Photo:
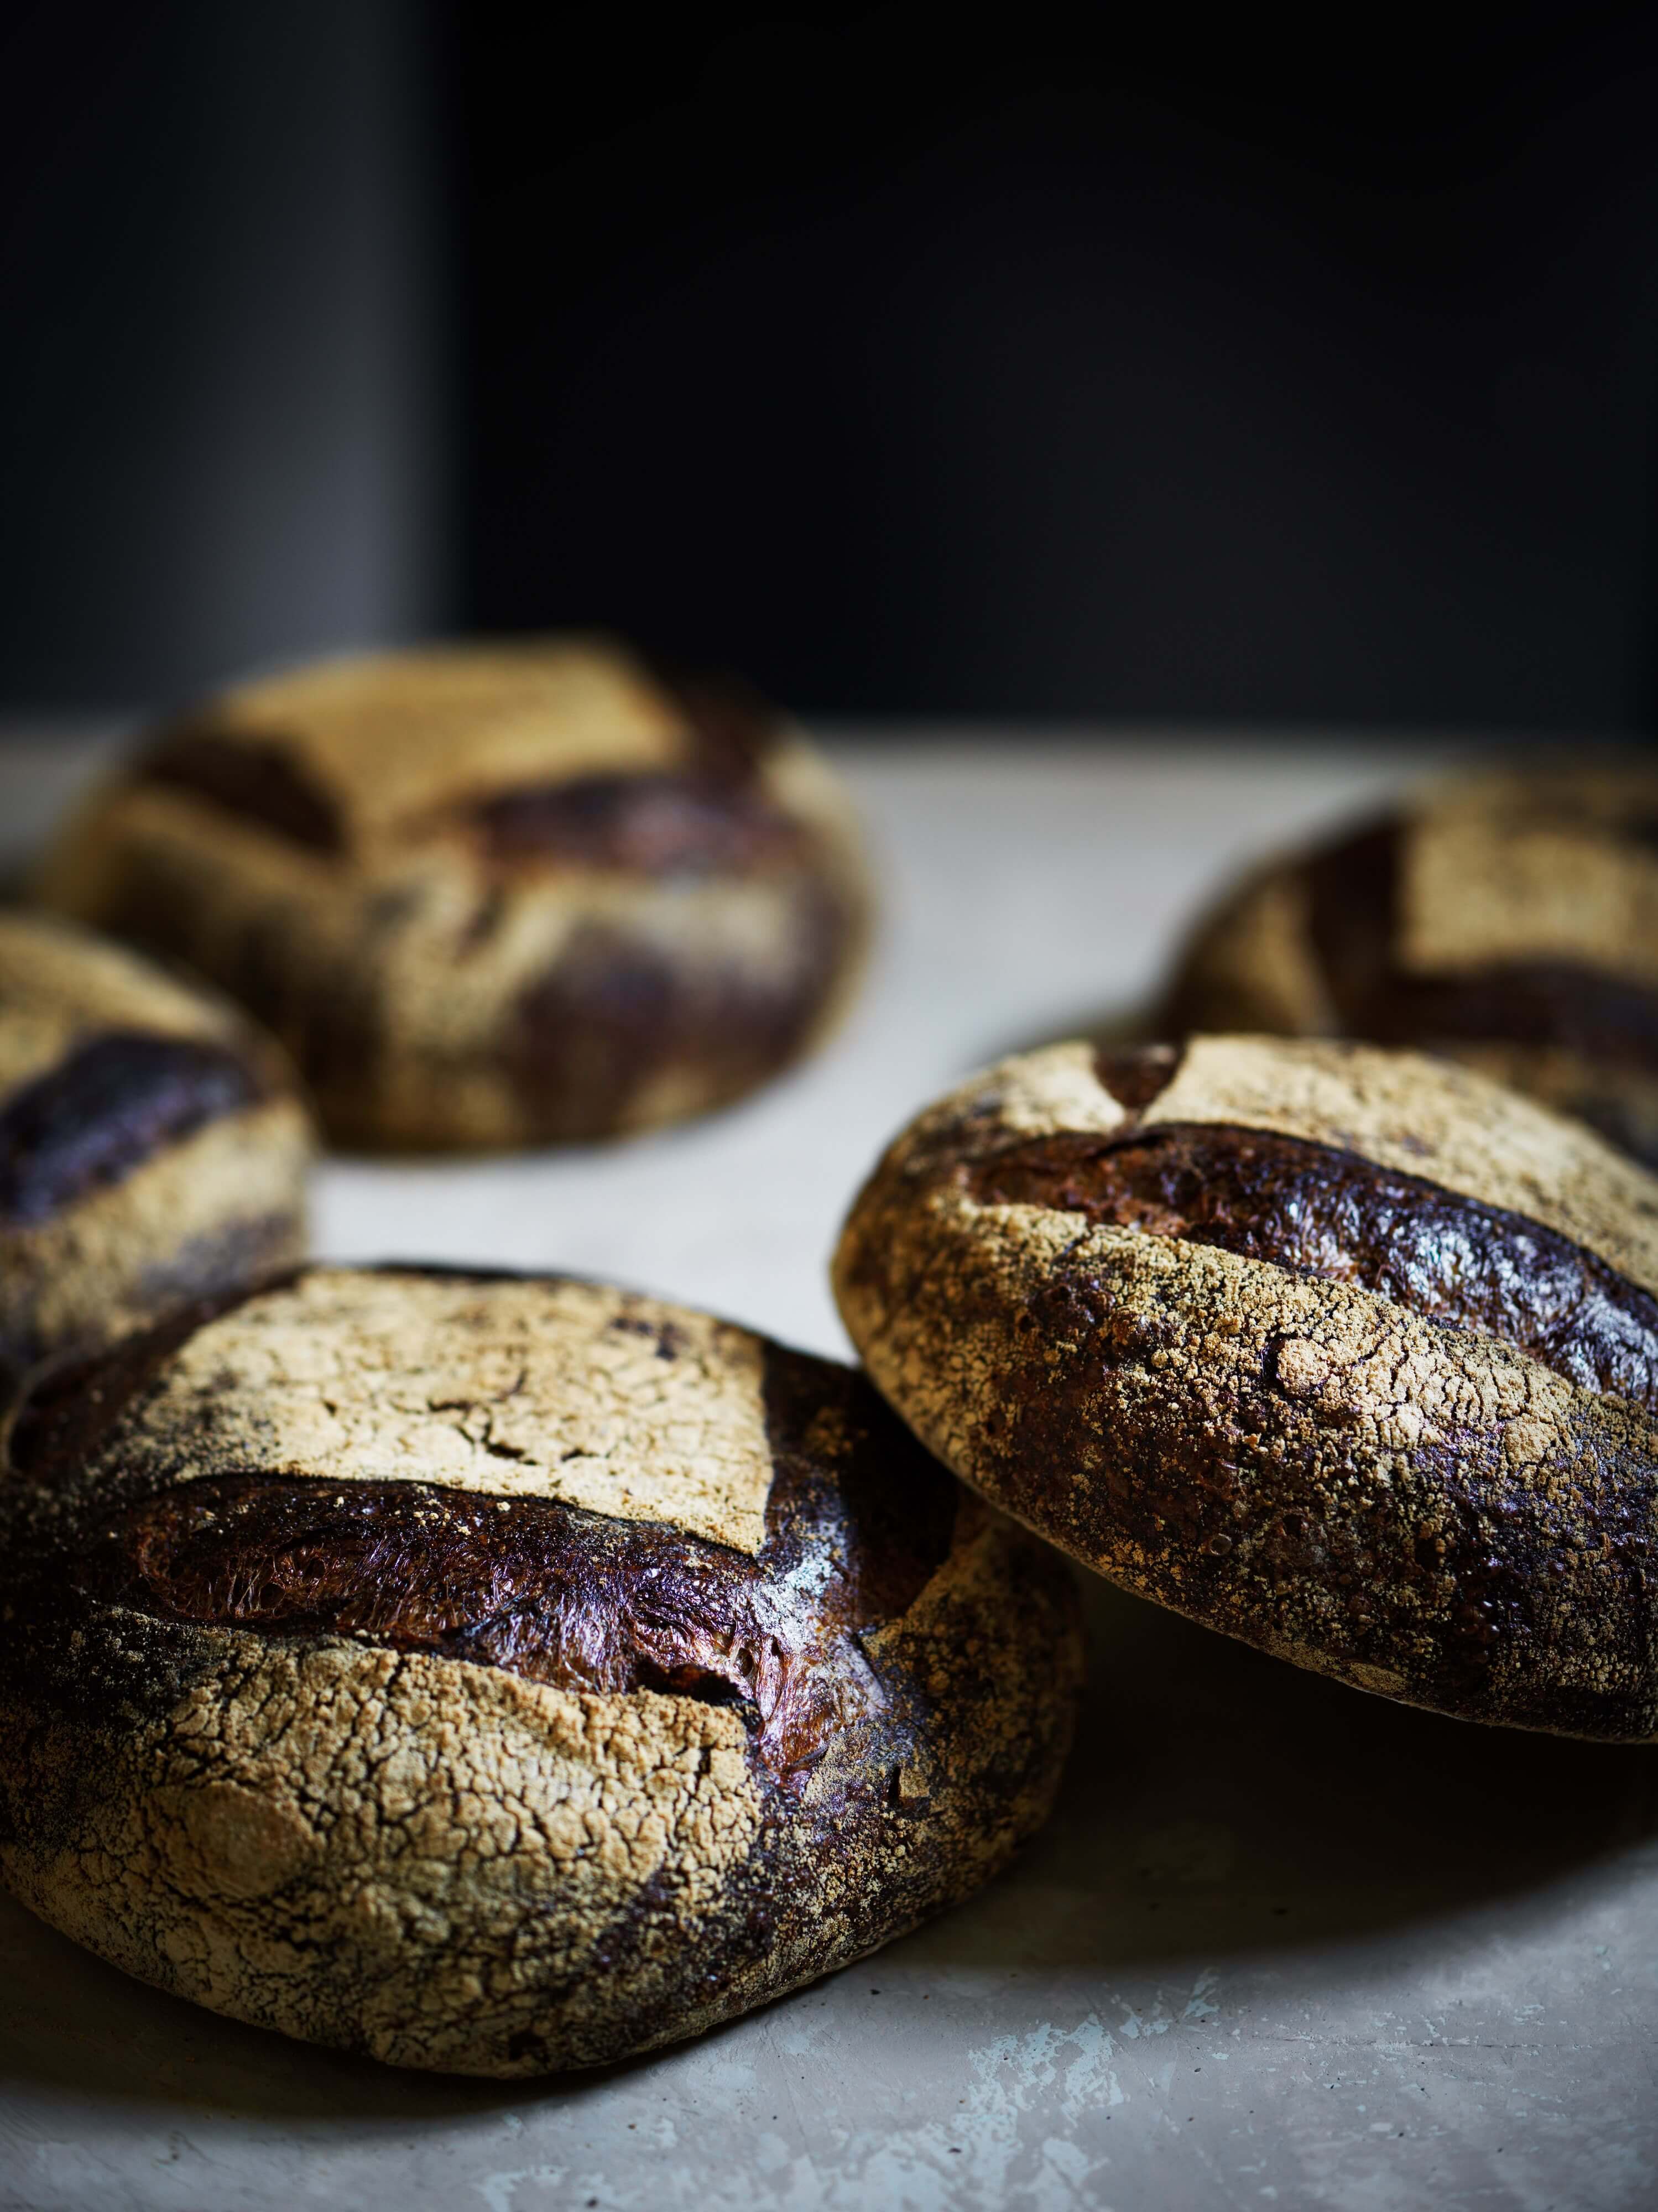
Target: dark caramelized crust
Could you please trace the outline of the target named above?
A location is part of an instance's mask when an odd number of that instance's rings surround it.
[[[1100,1084],[1116,1102],[1135,1115],[1143,1114],[1166,1089],[1178,1070],[1182,1054],[1180,1047],[1165,1044],[1153,1044],[1114,1051],[1101,1051],[1095,1057],[1094,1072]]]
[[[491,1665],[564,1689],[616,1692],[654,1688],[748,1710],[756,1753],[785,1786],[799,1790],[835,1728],[858,1717],[879,1693],[852,1633],[907,1608],[947,1547],[949,1490],[942,1474],[931,1480],[932,1500],[917,1499],[909,1550],[876,1556],[833,1490],[799,1472],[774,1487],[766,1547],[757,1559],[651,1524],[616,1522],[551,1501],[495,1499],[420,1486],[247,1481],[188,1485],[127,1511],[88,1563],[92,1579],[118,1601],[182,1620],[276,1632],[335,1634]]]
[[[137,781],[176,787],[307,849],[329,854],[341,854],[346,846],[343,827],[335,802],[301,770],[291,749],[275,740],[223,737],[205,730],[185,730],[162,739],[137,766]]]
[[[691,669],[657,657],[649,662],[654,679],[671,697],[689,724],[699,768],[706,776],[728,783],[753,781],[766,759],[778,746],[780,726],[777,711],[761,694],[742,678],[725,672]]]
[[[835,1731],[880,1702],[880,1692],[854,1641],[857,1632],[905,1613],[949,1550],[958,1494],[947,1474],[884,1417],[829,1482],[808,1437],[838,1370],[774,1347],[768,1358],[768,1425],[779,1469],[768,1504],[766,1540],[757,1558],[653,1523],[618,1521],[552,1500],[497,1498],[425,1485],[249,1479],[189,1483],[132,1505],[100,1527],[72,1577],[91,1595],[176,1620],[292,1635],[336,1635],[492,1666],[568,1690],[672,1692],[743,1709],[759,1757],[785,1787],[799,1791]],[[118,1407],[142,1378],[117,1371],[107,1389]],[[27,1428],[14,1449],[14,1465],[35,1461]]]
[[[762,1547],[756,1557],[657,1523],[615,1519],[553,1499],[498,1498],[428,1484],[250,1476],[188,1481],[94,1518],[88,1535],[55,1545],[43,1603],[53,1613],[63,1571],[83,1599],[179,1621],[301,1638],[335,1636],[496,1667],[560,1688],[613,1692],[655,1688],[740,1709],[761,1760],[784,1787],[798,1790],[837,1730],[879,1707],[882,1694],[855,1641],[859,1632],[903,1615],[950,1548],[960,1491],[847,1370],[773,1346],[765,1354],[765,1424],[774,1466]],[[191,1305],[114,1350],[39,1376],[13,1419],[7,1457],[13,1474],[50,1492],[67,1481],[177,1351],[203,1325],[292,1277]]]
[[[263,1095],[259,1079],[244,1059],[225,1048],[197,1040],[141,1032],[112,1032],[91,1040],[59,1065],[15,1092],[0,1112],[0,1218],[14,1224],[38,1223],[96,1188],[120,1181],[163,1146],[179,1141],[214,1120],[240,1111]]]
[[[1401,824],[1392,818],[1364,827],[1341,843],[1312,858],[1305,871],[1309,893],[1309,932],[1328,989],[1344,1021],[1361,1020],[1360,1034],[1369,1034],[1362,1012],[1376,1001],[1379,1010],[1386,1005],[1395,975],[1394,943]]]
[[[1473,976],[1408,981],[1376,1009],[1382,1027],[1366,1032],[1389,1041],[1455,1044],[1511,1044],[1563,1049],[1590,1060],[1658,1072],[1658,994],[1589,968],[1564,963],[1497,963]]]
[[[497,863],[551,863],[661,876],[745,871],[803,857],[811,842],[803,828],[757,792],[710,775],[659,772],[584,776],[544,787],[502,791],[479,803],[473,815],[488,859]]]
[[[551,863],[657,876],[736,874],[811,861],[815,843],[806,826],[765,795],[757,769],[778,741],[777,717],[756,695],[734,679],[657,667],[652,672],[690,723],[692,763],[684,769],[593,774],[499,791],[478,802],[470,813],[487,858],[498,864]]]
[[[804,878],[793,895],[789,967],[762,978],[733,962],[693,966],[627,931],[596,921],[575,931],[552,968],[522,992],[504,1054],[525,1112],[535,1119],[537,1137],[565,1142],[598,1137],[624,1125],[629,1109],[654,1083],[692,1073],[706,1103],[735,1097],[793,1060],[803,1049],[857,938],[858,922],[841,897],[827,885]]]
[[[1594,1060],[1658,1070],[1658,994],[1599,969],[1561,960],[1489,963],[1466,975],[1412,974],[1400,968],[1397,958],[1399,884],[1403,824],[1390,820],[1368,828],[1308,862],[1309,933],[1335,1009],[1345,1032],[1393,1043],[1485,1042],[1556,1047]]]
[[[1535,1223],[1327,1146],[1251,1128],[1168,1124],[1121,1139],[1066,1133],[1010,1148],[969,1171],[969,1188],[980,1204],[1032,1204],[1078,1213],[1086,1219],[1218,1248],[1301,1274],[1362,1287],[1439,1323],[1495,1337],[1592,1389],[1613,1392],[1658,1413],[1658,1301],[1576,1243]]]
[[[1558,1440],[1570,1479],[1522,1462],[1476,1413],[1425,1425],[1416,1442],[1378,1459],[1370,1422],[1339,1357],[1287,1312],[1277,1330],[1244,1332],[1204,1366],[1181,1354],[1179,1322],[1166,1313],[1128,1308],[1104,1270],[1052,1282],[1035,1301],[996,1386],[1000,1409],[987,1425],[984,1487],[1023,1519],[1145,1595],[1234,1634],[1370,1688],[1470,1717],[1611,1738],[1650,1739],[1655,1727],[1649,1587],[1654,1562],[1651,1430],[1634,1418],[1577,1425]],[[1088,1454],[1086,1485],[1054,1480]]]

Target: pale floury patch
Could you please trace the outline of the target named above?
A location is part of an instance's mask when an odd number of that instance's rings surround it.
[[[1631,821],[1651,787],[1626,777],[1576,775],[1551,779],[1475,778],[1443,790],[1412,820],[1400,849],[1399,956],[1406,971],[1457,975],[1484,966],[1530,961],[1582,963],[1644,984],[1658,983],[1658,853],[1631,832]]]
[[[354,1481],[425,1480],[499,1496],[550,1498],[623,1519],[657,1521],[753,1554],[760,1550],[773,1466],[764,1420],[761,1340],[738,1327],[628,1292],[592,1285],[322,1270],[246,1304],[200,1330],[164,1369],[158,1389],[114,1445],[125,1468],[176,1480],[233,1472],[328,1479],[347,1466]]]
[[[149,962],[64,920],[30,913],[0,914],[0,1096],[6,1096],[55,1066],[80,1043],[113,1030],[228,1045],[237,1042],[243,1026],[222,1000],[179,982]]]
[[[215,736],[255,749],[263,742],[297,752],[348,817],[356,842],[404,830],[422,812],[454,797],[459,757],[465,783],[479,790],[553,781],[565,776],[673,768],[689,754],[692,740],[687,720],[625,652],[598,641],[569,639],[469,648],[452,647],[328,660],[232,689],[212,702],[205,717]]]

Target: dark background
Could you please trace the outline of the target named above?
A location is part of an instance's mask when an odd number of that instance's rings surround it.
[[[605,623],[682,656],[738,665],[809,713],[1645,732],[1657,720],[1658,11],[1589,6],[1342,17],[1327,31],[1020,8],[978,27],[938,8],[708,9],[661,26],[653,15],[349,0],[26,3],[0,34],[0,172],[7,319],[0,363],[0,706],[125,707],[173,696],[261,659],[432,629]]]

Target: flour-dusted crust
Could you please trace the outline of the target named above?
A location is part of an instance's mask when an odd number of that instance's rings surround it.
[[[294,1263],[303,1250],[305,1182],[311,1149],[308,1123],[282,1055],[229,1007],[77,926],[40,915],[0,913],[0,1367],[15,1376],[46,1358],[111,1341],[178,1302]]]
[[[240,2018],[400,2063],[508,2076],[611,2060],[695,2033],[863,1954],[987,1879],[1047,1813],[1068,1737],[1079,1665],[1072,1591],[1055,1556],[956,1486],[854,1374],[684,1310],[594,1285],[398,1269],[322,1270],[174,1322],[81,1372],[45,1379],[13,1419],[4,1499],[10,1620],[0,1658],[0,1867],[32,1909],[134,1974]],[[471,1461],[427,1451],[433,1412],[506,1445],[495,1419],[518,1399],[517,1425],[492,1493]],[[601,1425],[635,1474],[625,1504],[590,1469],[562,1489],[556,1448],[573,1420],[587,1449]],[[759,1434],[768,1452],[759,1540],[732,1494]],[[306,1372],[313,1401],[339,1427],[294,1443]],[[408,1459],[388,1447],[387,1408],[411,1418]]]
[[[1064,1046],[994,1068],[931,1109],[895,1142],[852,1210],[835,1264],[841,1311],[875,1382],[925,1443],[987,1497],[1111,1578],[1204,1622],[1357,1686],[1469,1717],[1636,1741],[1658,1737],[1652,1516],[1658,1449],[1658,1182],[1580,1127],[1466,1071],[1411,1054],[1327,1042],[1203,1037],[1095,1064],[1098,1098],[1039,1126],[1003,1101],[1074,1096],[1084,1047]]]
[[[203,1323],[101,1439],[77,1480],[150,1489],[231,1473],[325,1479],[343,1466],[358,1480],[423,1482],[496,1496],[551,1498],[626,1520],[670,1521],[699,1536],[753,1554],[762,1547],[773,1468],[763,1409],[763,1346],[750,1331],[635,1293],[590,1283],[316,1269]]]
[[[861,959],[869,902],[860,840],[838,782],[799,734],[734,689],[658,677],[623,649],[592,640],[423,650],[322,665],[233,689],[158,737],[71,824],[38,878],[45,902],[195,966],[250,1007],[292,1051],[337,1141],[370,1147],[502,1146],[606,1136],[690,1115],[745,1092],[809,1048],[843,1006]]]
[[[1525,962],[1580,964],[1638,985],[1658,988],[1658,854],[1650,833],[1658,811],[1658,773],[1637,765],[1629,769],[1491,774],[1445,781],[1411,810],[1400,860],[1397,919],[1399,961],[1406,973],[1458,973]]]
[[[1165,1034],[1255,1030],[1289,1036],[1347,1035],[1444,1053],[1588,1121],[1634,1157],[1658,1164],[1658,772],[1631,764],[1451,776],[1415,795],[1394,815],[1313,850],[1267,865],[1227,894],[1193,933],[1159,1019]]]

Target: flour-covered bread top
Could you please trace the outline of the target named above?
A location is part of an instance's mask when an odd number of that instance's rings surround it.
[[[0,1673],[9,1756],[0,1759],[0,1858],[33,1909],[134,1972],[236,2015],[406,2063],[507,2075],[613,2058],[697,2030],[861,1954],[984,1880],[1044,1814],[1067,1737],[1078,1666],[1072,1594],[1054,1559],[960,1490],[853,1372],[683,1309],[599,1285],[403,1268],[313,1270],[132,1340],[100,1362],[42,1381],[11,1421],[6,1496],[13,1625]]]
[[[1461,1067],[1380,1048],[1258,1037],[1194,1036],[1185,1045],[1106,1057],[1079,1043],[1008,1061],[932,1109],[896,1140],[851,1213],[835,1265],[842,1313],[874,1379],[926,1442],[975,1486],[1102,1571],[1201,1620],[1367,1687],[1485,1718],[1625,1737],[1658,1733],[1658,1686],[1644,1575],[1658,1418],[1658,1182],[1583,1128]]]

